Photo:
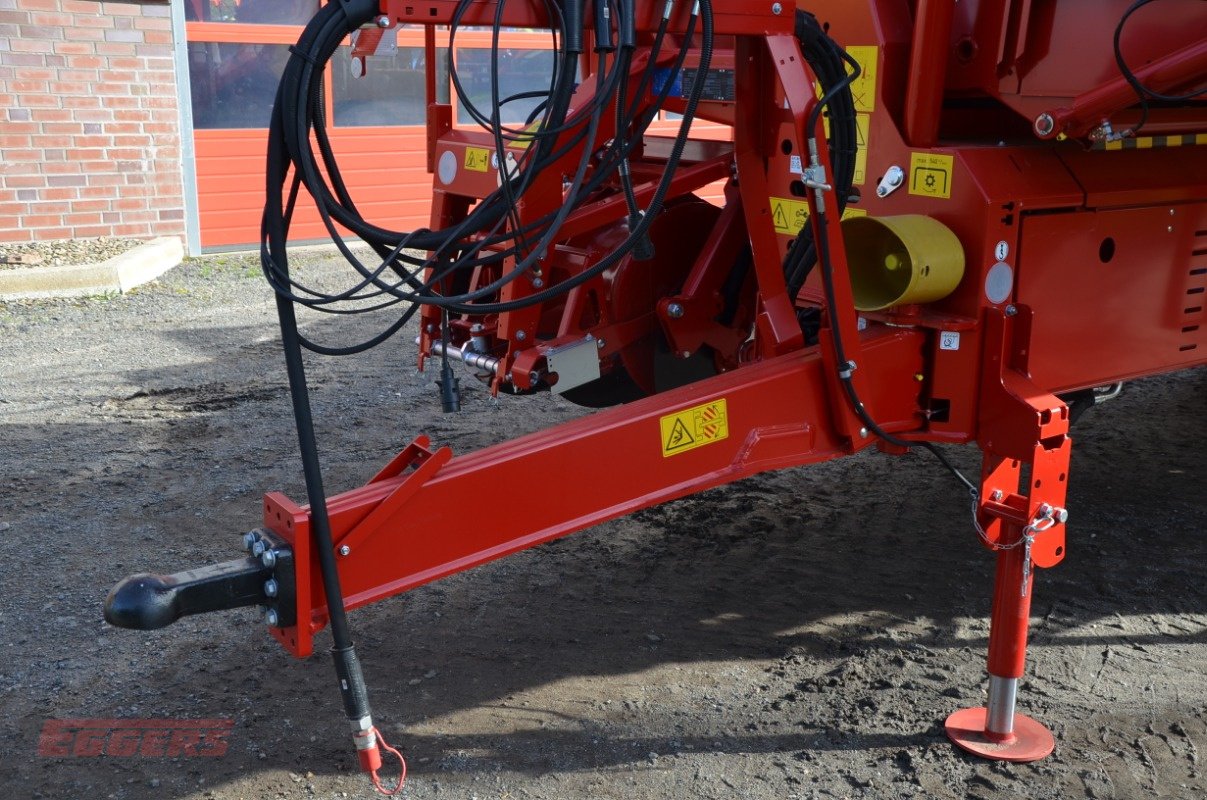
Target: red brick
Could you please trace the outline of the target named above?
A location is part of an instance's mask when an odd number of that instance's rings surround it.
[[[25,81],[14,81],[9,85],[9,90],[19,95],[25,94],[32,95],[40,93],[44,93],[47,89],[47,85],[46,81]]]
[[[35,228],[62,225],[62,220],[60,215],[28,215],[21,220],[24,227],[31,228]]]
[[[68,109],[54,108],[46,108],[42,109],[34,109],[33,119],[36,123],[40,123],[39,128],[42,133],[82,132],[82,127],[72,131],[55,130],[47,128],[47,124],[74,123],[74,112]]]
[[[5,202],[0,202],[0,220],[21,218],[29,212],[29,205],[25,203]]]
[[[110,56],[118,56],[135,55],[136,49],[133,44],[98,41],[95,47],[96,51],[99,55]]]
[[[62,215],[71,212],[73,205],[69,202],[52,202],[40,201],[31,205],[30,214],[53,215]]]
[[[44,190],[40,195],[47,200],[71,200],[77,198],[79,193],[78,188],[68,187],[52,188]]]
[[[59,0],[19,0],[21,7],[27,11],[36,11],[55,12],[59,11]]]
[[[153,231],[151,226],[147,224],[125,224],[121,225],[113,226],[112,230],[114,236],[136,236],[143,237],[151,235]]]
[[[94,52],[94,48],[87,43],[73,40],[54,42],[54,52],[58,54],[63,54],[71,56],[91,56]]]
[[[112,229],[110,226],[98,225],[91,225],[72,228],[71,235],[76,238],[83,238],[98,237],[112,234]]]
[[[19,135],[7,134],[0,134],[0,150],[5,150],[9,148],[24,148],[33,147],[32,137],[24,134]]]
[[[114,25],[113,19],[106,15],[94,14],[90,15],[81,15],[76,18],[76,27],[81,28],[97,28],[112,29]]]
[[[41,174],[14,174],[10,171],[8,171],[3,182],[10,188],[41,188],[47,186],[47,177]]]
[[[9,242],[26,242],[33,240],[33,232],[27,229],[6,229],[0,228],[0,241]]]
[[[22,97],[22,104],[28,108],[56,108],[59,103],[58,97],[46,94],[31,94]]]
[[[135,20],[134,24],[137,29],[149,31],[153,30],[158,31],[171,31],[171,23],[169,18],[153,18],[143,17]]]
[[[59,28],[72,27],[74,23],[74,19],[71,14],[48,12],[35,12],[30,14],[30,22],[32,25],[50,28],[51,27]]]
[[[47,39],[20,38],[10,40],[9,44],[13,53],[40,53],[44,54],[53,52],[53,42]]]
[[[69,13],[96,14],[98,10],[97,3],[93,0],[62,0],[62,10]]]
[[[102,13],[107,15],[118,16],[137,16],[141,15],[141,6],[133,3],[107,2],[101,3]]]
[[[30,20],[30,12],[23,10],[6,10],[0,10],[0,23],[19,24],[28,24]]]
[[[95,199],[93,200],[79,200],[73,203],[73,209],[80,212],[91,211],[99,212],[108,211],[112,205],[113,201],[104,199]]]

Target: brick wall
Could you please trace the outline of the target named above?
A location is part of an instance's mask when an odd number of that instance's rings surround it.
[[[140,237],[184,234],[180,132],[169,7],[166,2],[125,3],[76,0],[0,0],[0,242],[107,236]]]

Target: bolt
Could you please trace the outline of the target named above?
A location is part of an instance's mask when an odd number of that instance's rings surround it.
[[[243,539],[245,550],[251,552],[254,545],[259,539],[259,535],[255,532],[248,532],[243,535]]]
[[[1038,509],[1038,515],[1044,519],[1051,518],[1053,515],[1054,510],[1052,506],[1046,503],[1042,503]]]
[[[1174,230],[1174,227],[1172,226],[1168,226],[1167,228],[1167,232],[1171,232],[1171,234]]]
[[[534,277],[532,280],[532,287],[539,289],[543,287],[544,283],[542,279],[538,277]]]
[[[684,314],[684,309],[682,305],[678,303],[672,303],[667,306],[667,316],[673,319],[680,319]]]
[[[601,338],[596,340],[597,342],[597,348],[601,350],[605,348],[606,344],[606,340]]]
[[[261,554],[260,559],[263,566],[267,568],[271,568],[275,566],[277,559],[277,555],[275,551],[271,549],[267,549]]]
[[[690,358],[692,354],[690,351],[683,351],[680,353],[680,357],[684,359]]]
[[[1010,304],[1006,306],[1004,310],[1007,317],[1011,317],[1017,315],[1018,311],[1017,306]]]
[[[1034,120],[1034,127],[1035,131],[1039,136],[1044,137],[1049,136],[1054,130],[1055,121],[1051,115],[1047,113],[1042,113]]]
[[[991,492],[990,496],[990,500],[997,502],[999,502],[1003,499],[1004,495],[1003,491],[999,489],[996,489]]]
[[[526,333],[522,330],[518,330],[515,335],[516,341],[524,341],[526,338]]]
[[[860,427],[859,434],[860,438],[866,439],[869,435],[869,431],[867,427]]]
[[[271,607],[266,610],[265,619],[268,625],[272,627],[277,627],[280,621],[278,613],[276,609]]]
[[[351,551],[350,547],[348,545],[344,545],[339,548],[339,554],[342,556],[348,556]]]
[[[887,187],[883,186],[878,186],[876,190],[877,197],[884,197],[888,195],[889,191]]]
[[[258,557],[262,555],[266,551],[267,547],[264,541],[256,538],[251,547],[251,552],[253,556]]]
[[[923,382],[925,378],[924,374],[919,372],[914,374],[914,378],[916,382]]]
[[[266,596],[271,597],[277,597],[279,590],[278,582],[274,579],[269,579],[264,583],[263,590]]]
[[[1069,516],[1067,509],[1063,508],[1056,508],[1054,513],[1056,521],[1062,524],[1066,522]]]
[[[534,370],[529,372],[530,385],[536,385],[540,380],[540,375],[539,371]]]
[[[470,333],[481,333],[484,329],[484,325],[480,323],[475,323],[470,326]]]
[[[378,27],[383,28],[390,28],[390,18],[386,15],[381,15],[376,18],[375,22]]]
[[[771,10],[774,15],[780,15],[782,11],[782,6],[780,2],[776,2],[771,5]]]

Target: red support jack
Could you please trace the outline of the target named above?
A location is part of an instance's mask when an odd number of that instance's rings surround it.
[[[1024,671],[1033,580],[1030,547],[1025,539],[1032,531],[1012,525],[1013,543],[998,551],[988,657],[989,686],[987,707],[961,709],[948,716],[945,726],[948,737],[960,748],[980,757],[1013,762],[1027,762],[1042,759],[1054,750],[1054,739],[1050,731],[1040,722],[1015,711],[1018,682]]]

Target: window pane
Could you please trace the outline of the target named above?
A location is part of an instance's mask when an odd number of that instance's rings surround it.
[[[188,46],[190,79],[194,124],[196,129],[230,128],[267,128],[280,76],[289,57],[288,46],[281,45],[189,42]]]
[[[339,47],[332,59],[332,85],[335,125],[345,127],[387,125],[423,125],[426,119],[425,98],[425,53],[422,47],[399,47],[387,53],[384,41],[377,54],[366,59],[366,74],[362,77],[354,77],[350,69],[350,47]],[[447,84],[447,50],[440,47],[437,51],[437,87]]]
[[[503,104],[500,115],[502,122],[510,124],[524,123],[531,112],[541,104],[549,90],[554,66],[554,56],[550,50],[526,50],[501,47],[498,52],[499,96],[501,101],[518,94],[528,92],[541,92],[542,96],[517,99]],[[464,92],[479,113],[488,118],[491,112],[491,50],[487,48],[457,48],[456,67]],[[473,117],[459,104],[457,114],[457,124],[475,124]]]
[[[186,20],[197,21],[289,25],[304,25],[317,13],[319,5],[318,0],[185,0]]]

